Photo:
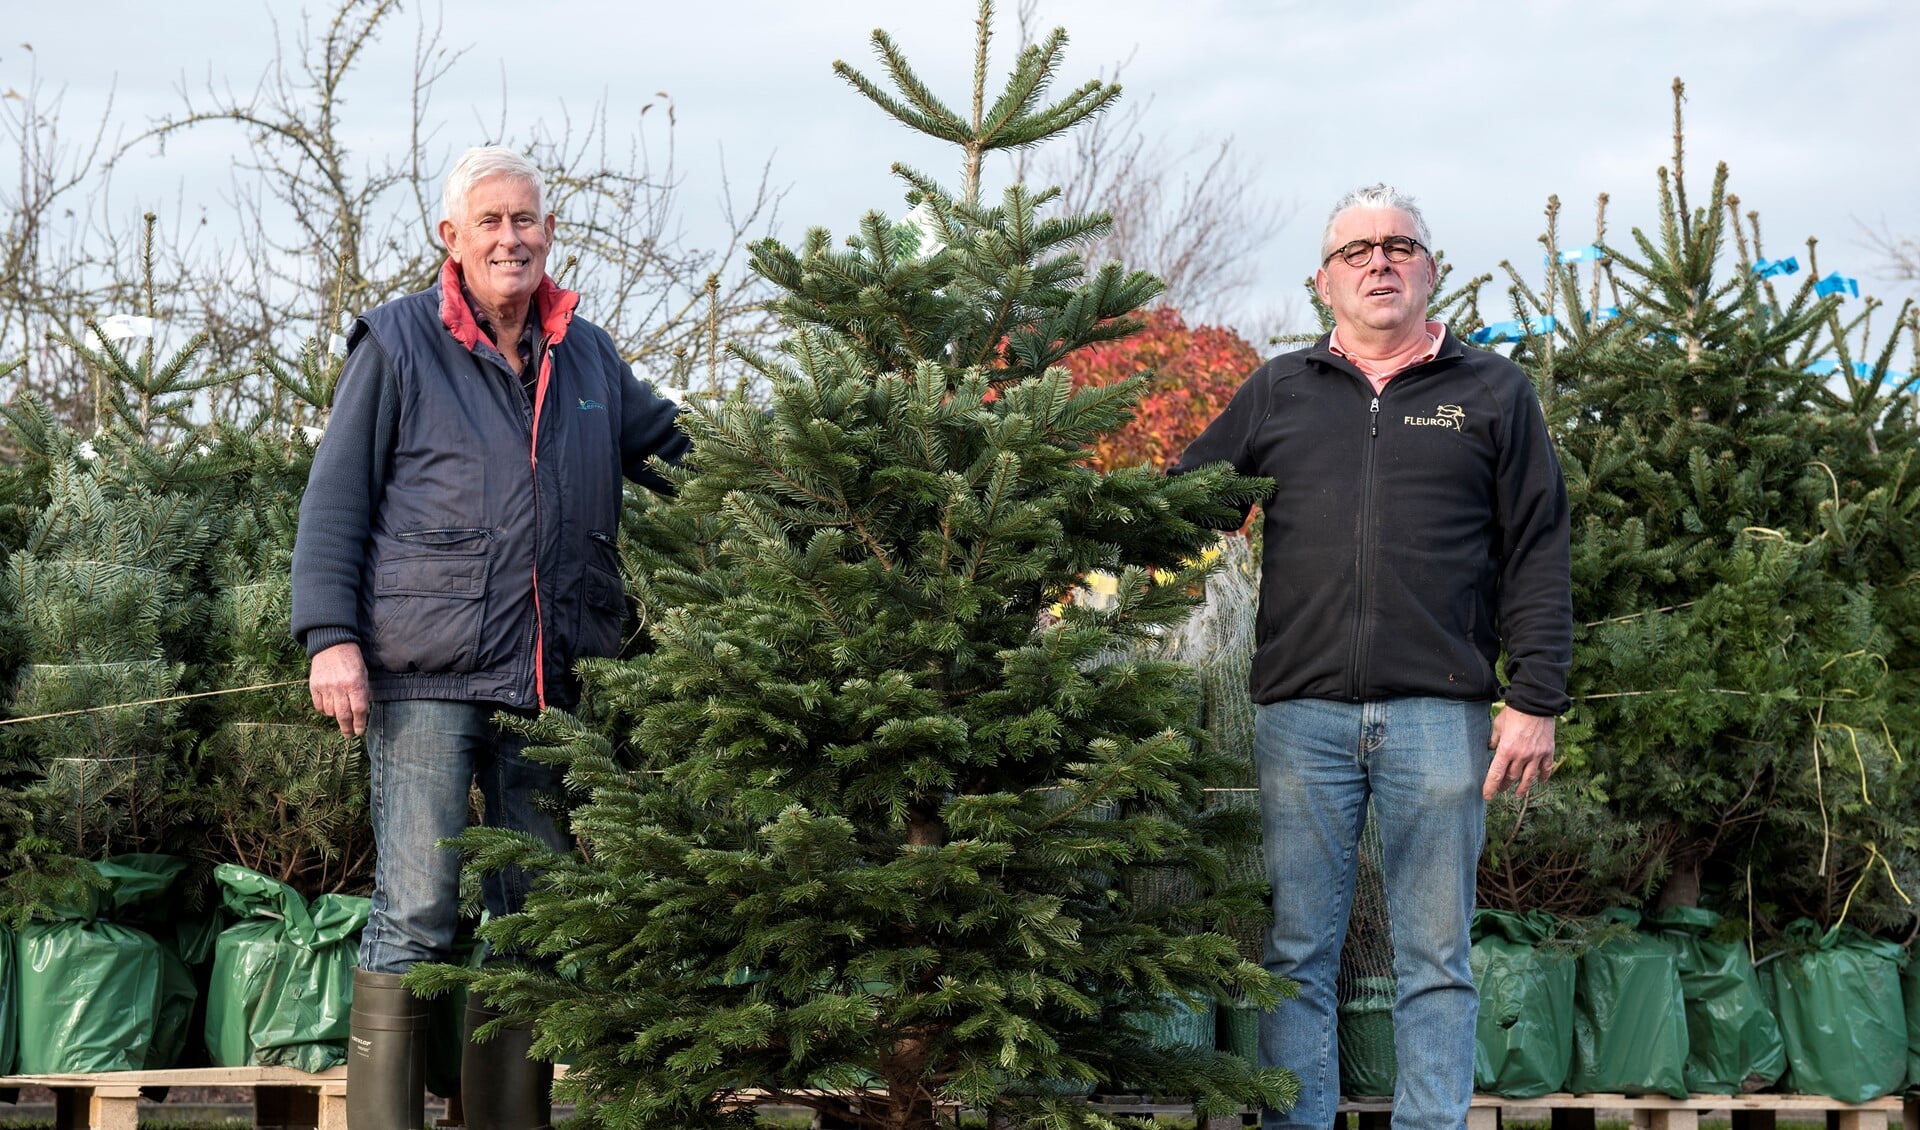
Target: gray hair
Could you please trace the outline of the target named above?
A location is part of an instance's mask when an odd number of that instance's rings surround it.
[[[537,209],[545,216],[544,179],[538,167],[522,154],[501,146],[483,146],[468,149],[456,160],[446,179],[443,191],[443,205],[446,219],[455,219],[464,215],[467,197],[474,185],[490,177],[501,175],[511,176],[529,183],[534,191]]]
[[[1398,210],[1406,213],[1412,220],[1418,241],[1431,252],[1433,244],[1426,222],[1414,200],[1393,187],[1383,183],[1377,183],[1347,192],[1336,204],[1329,215],[1323,232],[1321,254],[1323,259],[1333,251],[1332,230],[1335,223],[1344,213],[1358,209],[1385,210]]]

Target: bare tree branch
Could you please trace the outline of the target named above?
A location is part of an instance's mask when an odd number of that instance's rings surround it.
[[[1920,236],[1896,236],[1883,218],[1878,228],[1857,220],[1867,246],[1879,255],[1886,274],[1901,281],[1920,282]]]
[[[465,53],[446,44],[437,12],[421,17],[412,44],[405,139],[393,152],[365,151],[348,112],[380,75],[363,76],[371,49],[390,28],[399,0],[339,0],[330,12],[301,21],[288,41],[277,23],[269,62],[250,88],[211,72],[195,91],[179,86],[180,108],[121,143],[110,141],[111,113],[78,145],[62,136],[59,95],[46,93],[35,74],[26,91],[0,100],[0,139],[18,151],[18,189],[0,192],[6,211],[0,236],[0,359],[25,354],[30,363],[10,373],[13,390],[28,388],[55,405],[84,401],[87,376],[73,350],[50,344],[55,331],[73,338],[85,317],[131,307],[140,267],[131,246],[140,232],[115,216],[108,194],[114,169],[191,134],[227,130],[237,134],[228,198],[211,208],[180,202],[160,224],[153,272],[167,334],[208,334],[203,357],[214,371],[254,370],[256,357],[287,361],[308,341],[328,342],[354,313],[431,284],[444,257],[435,229],[440,213],[440,180],[455,150],[432,108],[432,93]],[[494,142],[525,151],[546,173],[570,285],[587,293],[587,310],[642,372],[670,378],[683,356],[717,355],[716,333],[758,349],[775,328],[743,253],[750,239],[771,229],[780,196],[764,168],[745,196],[723,181],[717,196],[726,227],[717,247],[694,246],[682,222],[685,186],[675,164],[674,102],[664,92],[628,118],[630,129],[621,137],[604,102],[577,119],[562,108],[559,124],[522,123],[510,134],[504,93],[499,127],[490,135],[463,137],[460,144]],[[304,422],[285,391],[257,371],[253,378],[214,391],[207,411],[231,421],[272,417]]]
[[[1156,274],[1168,286],[1162,300],[1198,321],[1231,322],[1251,295],[1260,254],[1291,218],[1296,208],[1267,193],[1257,167],[1241,159],[1232,139],[1196,140],[1182,148],[1146,130],[1151,97],[1099,118],[1073,135],[1072,150],[1056,151],[1041,161],[1044,178],[1063,187],[1062,208],[1069,212],[1100,210],[1114,217],[1110,234],[1087,249],[1089,263],[1113,260]],[[1116,80],[1128,62],[1124,60],[1113,68]],[[1282,302],[1289,309],[1298,299],[1285,295]]]
[[[28,389],[52,406],[77,405],[86,398],[87,374],[80,360],[54,338],[55,333],[80,334],[84,318],[133,302],[137,289],[129,272],[125,246],[96,226],[108,182],[101,155],[111,149],[107,138],[112,100],[109,94],[108,113],[78,142],[69,141],[62,132],[63,91],[48,91],[34,64],[29,70],[23,91],[10,87],[0,99],[0,140],[19,155],[14,184],[0,192],[0,364],[19,358],[26,363],[12,371],[8,397]]]

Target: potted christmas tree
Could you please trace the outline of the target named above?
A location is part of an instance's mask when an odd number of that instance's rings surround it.
[[[1292,1078],[1221,1052],[1155,1038],[1164,1021],[1238,997],[1269,1006],[1286,989],[1206,925],[1258,912],[1258,883],[1225,881],[1231,850],[1251,851],[1248,813],[1204,802],[1207,787],[1235,782],[1236,764],[1197,741],[1190,671],[1131,647],[1183,621],[1209,568],[1195,562],[1262,484],[1211,471],[1170,479],[1150,469],[1094,470],[1089,445],[1126,420],[1151,375],[1078,391],[1060,361],[1076,348],[1131,333],[1158,283],[1111,262],[1088,269],[1074,249],[1106,225],[1099,215],[1051,215],[1056,193],[1015,184],[988,200],[983,163],[991,152],[1040,144],[1105,108],[1119,90],[1097,81],[1045,102],[1066,39],[1062,31],[1021,52],[1002,92],[987,99],[988,5],[981,5],[971,114],[942,105],[884,33],[874,35],[891,90],[841,63],[837,71],[894,118],[961,150],[961,188],[898,166],[916,222],[869,214],[841,247],[817,229],[796,249],[766,240],[753,253],[790,333],[777,355],[743,357],[768,388],[766,402],[698,402],[683,419],[696,444],[671,501],[646,511],[642,586],[654,650],[636,660],[589,664],[590,708],[600,728],[552,715],[536,727],[586,799],[572,821],[585,856],[556,858],[504,833],[472,836],[482,865],[522,862],[548,871],[525,911],[482,932],[544,964],[417,971],[419,984],[469,982],[498,1008],[537,1020],[538,1050],[570,1061],[565,1087],[605,1124],[687,1127],[729,1124],[748,1090],[862,1126],[935,1127],[961,1106],[1079,1126],[1095,1118],[1076,1096],[1114,1086],[1196,1097],[1203,1112],[1290,1102]],[[1130,871],[1175,866],[1198,878],[1193,900],[1142,908],[1127,898]],[[1118,578],[1111,607],[1054,606],[1094,569]]]

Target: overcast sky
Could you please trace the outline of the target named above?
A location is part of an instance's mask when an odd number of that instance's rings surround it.
[[[1508,257],[1537,273],[1544,200],[1558,192],[1576,243],[1590,238],[1595,194],[1609,192],[1614,230],[1654,224],[1655,169],[1671,157],[1671,79],[1687,80],[1688,168],[1695,201],[1704,200],[1715,161],[1727,161],[1743,205],[1761,210],[1769,255],[1803,254],[1806,235],[1820,236],[1820,263],[1889,298],[1904,292],[1880,276],[1860,224],[1920,236],[1920,65],[1920,4],[1910,0],[1384,0],[1363,6],[1323,0],[1038,0],[1038,25],[1071,33],[1061,90],[1124,59],[1128,98],[1153,98],[1146,126],[1179,142],[1232,137],[1274,199],[1298,211],[1262,255],[1261,280],[1247,310],[1278,309],[1312,270],[1327,206],[1347,187],[1386,179],[1419,198],[1440,247],[1459,268],[1481,273]],[[867,208],[902,211],[894,159],[957,181],[954,159],[884,117],[831,73],[836,58],[877,74],[867,36],[884,26],[952,106],[966,103],[974,0],[648,3],[558,0],[538,4],[451,0],[438,12],[447,45],[467,50],[434,95],[444,150],[485,135],[504,109],[511,129],[603,104],[619,134],[664,90],[675,104],[687,230],[698,239],[715,229],[721,150],[738,186],[770,160],[787,238],[816,223],[844,233]],[[271,56],[276,25],[290,45],[303,19],[296,7],[245,0],[12,4],[0,49],[0,88],[61,90],[67,136],[98,116],[108,86],[118,85],[113,117],[128,133],[179,104],[176,88],[214,81],[250,88]],[[127,164],[116,178],[115,204],[130,215],[181,199],[217,215],[239,134],[210,130],[172,147],[166,160]],[[422,10],[415,4],[391,20],[342,109],[347,143],[374,154],[404,142],[406,73]],[[996,45],[1002,70],[1016,40],[1015,0],[1002,0]]]

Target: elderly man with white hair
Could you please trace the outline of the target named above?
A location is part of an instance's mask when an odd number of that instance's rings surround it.
[[[537,166],[511,150],[485,146],[464,152],[447,177],[439,234],[449,254],[435,286],[366,311],[354,324],[330,419],[303,499],[293,567],[293,632],[311,657],[311,700],[348,735],[366,735],[377,856],[373,905],[355,972],[348,1097],[351,1130],[411,1130],[422,1125],[425,1009],[399,982],[412,964],[450,958],[457,923],[460,858],[440,843],[467,827],[470,786],[479,784],[486,825],[524,830],[563,850],[571,841],[537,799],[560,788],[558,771],[523,756],[524,741],[494,719],[577,702],[576,659],[617,654],[626,610],[616,549],[624,478],[665,490],[648,459],[679,460],[689,443],[674,423],[677,408],[636,379],[606,333],[574,314],[580,296],[557,286],[545,272],[556,229]],[[522,1130],[547,1123],[551,1067],[528,1060],[529,1032],[522,1026],[482,1045],[468,1041],[462,1071],[467,1126]],[[484,903],[495,916],[520,910],[530,877],[512,870],[483,880]],[[477,999],[468,1006],[468,1031],[496,1015]]]
[[[1323,1130],[1333,1122],[1339,1093],[1335,984],[1369,801],[1378,824],[1397,987],[1394,1021],[1397,1076],[1392,1115],[1395,1130],[1459,1130],[1472,1097],[1477,998],[1468,959],[1477,862],[1484,845],[1485,802],[1510,784],[1522,794],[1548,780],[1571,654],[1568,500],[1540,406],[1525,372],[1505,358],[1466,346],[1427,310],[1439,274],[1426,225],[1413,201],[1383,184],[1350,192],[1330,214],[1314,284],[1335,325],[1310,348],[1274,358],[1255,372],[1183,456],[1175,472],[1221,462],[1275,482],[1264,508],[1260,598],[1251,678],[1263,833],[1275,915],[1264,958],[1269,971],[1297,980],[1301,993],[1263,1018],[1260,1061],[1296,1071],[1303,1089],[1291,1111],[1263,1113],[1263,1126]]]

